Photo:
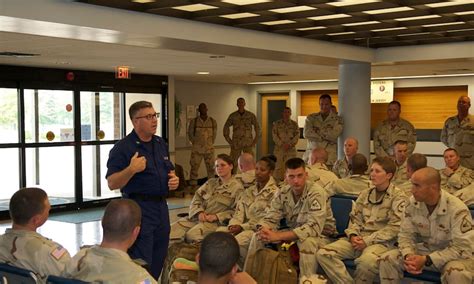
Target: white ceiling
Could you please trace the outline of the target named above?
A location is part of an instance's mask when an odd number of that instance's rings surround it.
[[[36,0],[41,7],[47,5],[59,9],[65,9],[72,14],[62,13],[62,18],[53,18],[58,15],[49,11],[38,13],[26,12],[21,9],[33,5],[28,0],[0,0],[0,15],[14,20],[9,26],[0,24],[0,51],[40,54],[34,57],[12,57],[0,56],[0,64],[103,71],[113,72],[115,66],[123,65],[130,66],[132,73],[167,75],[175,76],[179,80],[187,80],[232,83],[247,83],[259,81],[313,80],[322,79],[338,79],[338,64],[343,60],[353,59],[372,62],[372,77],[444,74],[459,74],[474,73],[474,46],[472,42],[466,42],[461,45],[451,45],[453,50],[444,54],[437,52],[436,47],[426,46],[427,50],[432,48],[431,55],[420,49],[419,56],[412,57],[408,49],[396,60],[401,49],[389,48],[383,55],[384,60],[377,59],[379,50],[372,50],[310,40],[300,40],[278,35],[267,35],[261,32],[242,30],[229,27],[214,27],[214,25],[174,19],[173,25],[168,24],[158,31],[149,28],[146,21],[171,21],[165,17],[126,12],[109,8],[83,6],[68,1]],[[92,36],[86,37],[68,33],[54,25],[60,23],[68,27],[79,28],[72,15],[77,15],[82,29],[85,25],[93,32],[96,27],[114,29],[119,34],[120,39],[110,40]],[[101,21],[93,21],[98,17],[85,18],[70,9],[79,9],[84,13],[98,13],[102,16]],[[127,23],[123,26],[117,24],[112,17],[127,18]],[[46,28],[30,20],[55,24]],[[197,75],[197,71],[209,71],[210,75]],[[279,74],[282,76],[256,76],[262,74]],[[147,25],[146,31],[140,25]],[[444,49],[451,50],[449,44]],[[216,55],[223,58],[211,58]]]

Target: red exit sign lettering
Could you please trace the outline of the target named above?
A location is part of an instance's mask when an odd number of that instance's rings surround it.
[[[115,69],[115,78],[118,79],[129,79],[131,78],[131,74],[128,66],[117,66]]]

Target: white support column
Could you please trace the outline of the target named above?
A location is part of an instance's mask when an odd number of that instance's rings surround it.
[[[339,114],[344,118],[344,130],[338,141],[338,158],[340,159],[344,156],[343,148],[344,140],[348,137],[352,136],[358,139],[359,143],[359,152],[363,154],[370,160],[370,132],[371,114],[370,93],[371,71],[370,63],[351,61],[344,61],[339,64],[339,81],[338,94]]]

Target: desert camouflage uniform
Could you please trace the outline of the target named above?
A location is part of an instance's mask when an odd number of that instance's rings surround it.
[[[474,183],[471,183],[471,184],[453,193],[453,195],[457,197],[462,201],[468,206],[473,206],[474,204]]]
[[[393,144],[399,140],[408,142],[408,154],[411,155],[415,149],[416,143],[416,132],[414,126],[408,121],[400,118],[400,119],[393,129],[388,120],[384,120],[381,124],[378,125],[374,132],[373,137],[374,149],[376,157],[392,156],[394,155],[393,150]]]
[[[392,179],[392,183],[397,186],[405,182],[406,181],[408,181],[407,172],[407,161],[406,159],[402,165],[398,165],[396,162],[397,167],[396,171]]]
[[[381,257],[380,266],[380,275],[381,283],[399,283],[403,275],[403,259],[407,254],[429,255],[434,264],[424,269],[442,272],[441,283],[471,283],[474,270],[473,246],[474,244],[471,215],[467,207],[458,199],[445,191],[441,191],[441,197],[437,206],[430,215],[425,204],[417,201],[412,197],[410,197],[401,226],[398,238],[399,248],[386,253]]]
[[[197,190],[191,202],[189,210],[189,216],[185,218],[180,219],[171,225],[171,229],[170,240],[178,240],[184,237],[188,243],[199,242],[208,234],[215,231],[218,227],[226,224],[231,218],[237,205],[237,201],[243,190],[242,184],[233,177],[227,183],[223,184],[219,178],[213,178],[209,180]],[[213,223],[209,222],[199,222],[198,215],[202,212],[217,215],[218,221]]]
[[[63,274],[64,277],[77,279],[88,282],[109,284],[118,283],[157,283],[153,277],[143,268],[134,262],[127,253],[117,249],[109,248],[105,248],[98,246],[94,246],[79,251],[68,264]]]
[[[474,179],[474,171],[469,169],[462,166],[459,166],[454,173],[450,176],[444,175],[443,170],[439,170],[441,178],[441,188],[447,191],[452,194],[453,194],[457,191],[462,189],[473,183]]]
[[[247,252],[252,236],[257,229],[256,226],[261,219],[265,216],[266,212],[270,207],[271,201],[279,189],[273,177],[270,177],[270,179],[264,187],[259,191],[256,185],[254,185],[244,191],[241,195],[235,212],[232,218],[229,222],[229,226],[234,225],[240,225],[243,231],[236,235],[235,237],[239,244],[240,250],[240,265],[243,266]],[[227,231],[227,227],[223,227],[218,229],[221,231]]]
[[[385,252],[394,247],[407,199],[403,192],[391,183],[384,196],[376,200],[376,190],[374,186],[361,192],[354,205],[350,214],[350,223],[345,232],[347,236],[355,235],[362,237],[367,246],[362,252],[354,249],[351,244],[348,238],[343,238],[320,249],[317,254],[317,258],[319,263],[327,274],[330,280],[337,283],[372,283],[378,272],[378,258]],[[355,262],[357,266],[353,279],[347,271],[341,259],[355,258]]]
[[[332,168],[332,171],[340,178],[344,178],[350,176],[349,163],[346,159],[346,157],[342,158],[344,159],[340,159],[335,162]]]
[[[214,144],[217,132],[217,123],[212,117],[208,117],[205,121],[200,117],[196,117],[190,121],[187,134],[188,138],[192,145],[192,149],[190,161],[191,168],[190,173],[190,180],[196,180],[198,177],[198,171],[202,160],[204,157],[204,161],[207,171],[207,177],[211,178],[215,176],[214,171]]]
[[[474,170],[474,115],[468,115],[460,124],[456,115],[447,119],[442,130],[441,135],[441,141],[447,146],[453,148],[457,150],[461,158],[461,164],[466,167]]]
[[[295,202],[291,188],[289,185],[284,186],[271,202],[271,206],[264,218],[258,224],[268,226],[273,230],[277,230],[281,219],[285,217],[288,227],[298,236],[297,244],[299,249],[300,255],[299,265],[300,269],[300,275],[308,276],[315,273],[317,269],[317,265],[315,253],[321,247],[329,243],[331,239],[327,236],[332,236],[336,231],[335,221],[332,212],[328,197],[324,189],[318,185],[308,181],[302,194],[299,200]],[[250,243],[245,266],[245,270],[248,270],[247,266],[251,266],[256,253],[258,249],[263,247],[264,243],[257,238],[255,233]]]
[[[284,165],[286,161],[291,158],[296,157],[296,149],[295,147],[299,139],[300,135],[298,124],[294,121],[290,119],[287,123],[282,119],[281,119],[274,122],[272,128],[272,134],[273,140],[275,144],[274,150],[274,154],[277,158],[276,167],[274,174],[275,178],[279,181],[283,180],[285,168]],[[289,144],[289,147],[286,151],[283,146],[285,144]]]
[[[40,278],[39,281],[44,281],[48,275],[60,275],[64,268],[71,258],[67,250],[57,243],[44,237],[38,233],[32,231],[20,230],[6,229],[5,234],[0,237],[0,262],[32,271]]]
[[[320,163],[316,163],[310,166],[307,166],[306,170],[308,173],[308,178],[319,185],[324,188],[325,187],[331,182],[339,179],[333,172],[328,169],[326,165]]]
[[[231,148],[230,156],[234,162],[234,166],[233,173],[235,173],[237,169],[238,159],[241,153],[244,152],[251,153],[253,156],[253,151],[254,145],[252,145],[255,139],[252,133],[252,125],[258,138],[260,135],[260,128],[255,115],[255,114],[246,110],[242,115],[237,111],[230,114],[224,126],[224,136],[226,140],[229,144]],[[232,140],[230,137],[230,129],[231,125],[233,127],[232,134]]]
[[[235,178],[242,183],[244,189],[246,189],[250,187],[251,186],[255,185],[256,181],[255,172],[255,170],[248,170],[248,171],[236,174],[237,175],[234,175]]]
[[[328,184],[325,188],[327,191],[329,196],[332,196],[336,194],[351,195],[357,196],[363,191],[370,188],[372,185],[367,175],[354,174],[344,178],[336,180]]]
[[[337,158],[337,138],[341,135],[343,128],[343,121],[341,117],[331,112],[324,121],[320,112],[308,115],[305,121],[304,132],[304,136],[307,140],[307,148],[304,156],[304,160],[307,161],[313,148],[324,148],[328,153],[328,165],[333,165]]]
[[[412,185],[412,184],[410,180],[408,180],[396,186],[399,188],[409,197],[412,196],[412,191],[411,193]]]

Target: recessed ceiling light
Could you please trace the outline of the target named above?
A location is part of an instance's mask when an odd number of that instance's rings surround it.
[[[350,15],[344,14],[333,14],[329,15],[319,16],[311,17],[307,18],[315,21],[322,20],[335,19],[339,18],[343,18],[350,17]]]
[[[252,17],[258,16],[258,14],[248,13],[249,12],[245,12],[243,13],[239,13],[224,15],[219,16],[225,18],[230,19],[236,19]]]
[[[139,3],[143,3],[141,4],[147,3],[151,3],[156,1],[154,0],[132,0],[132,2]]]
[[[458,1],[453,1],[437,3],[426,4],[424,5],[433,8],[444,7],[448,6],[461,5],[473,3],[472,0],[468,1],[456,0]]]
[[[349,31],[351,32],[346,32],[332,33],[326,34],[330,36],[346,35],[351,34],[355,34],[355,32]]]
[[[371,14],[381,14],[398,12],[414,10],[413,8],[404,6],[405,7],[401,7],[391,8],[381,9],[365,11],[362,13]]]
[[[410,17],[400,18],[394,19],[397,21],[410,21],[414,20],[429,19],[442,17],[439,15],[426,15],[424,16],[420,16]]]
[[[367,21],[363,22],[359,22],[351,23],[343,24],[343,26],[357,26],[362,25],[377,24],[381,22],[378,21]]]
[[[474,14],[474,11],[465,11],[463,12],[459,12],[453,14],[460,15],[467,15]]]
[[[277,20],[275,21],[261,22],[261,24],[266,25],[275,25],[286,24],[295,23],[295,21],[289,20]]]
[[[350,0],[341,0],[343,1],[332,2],[326,3],[333,6],[341,7],[340,6],[358,5],[361,4],[377,2],[382,2],[379,0],[356,0],[358,1]]]
[[[279,13],[288,13],[304,11],[312,10],[316,10],[317,8],[312,7],[308,6],[295,6],[293,7],[281,8],[269,10],[269,11]]]
[[[398,30],[403,30],[408,28],[406,27],[395,27],[391,28],[377,29],[371,30],[373,32],[391,31]]]
[[[214,6],[202,4],[191,4],[193,5],[188,5],[173,7],[173,9],[174,9],[191,12],[206,10],[214,9],[219,8]]]
[[[465,24],[465,22],[460,21],[462,22],[455,22],[443,23],[435,24],[421,25],[424,27],[428,27],[445,26],[454,25],[461,24]]]
[[[300,31],[316,30],[322,29],[326,29],[326,27],[321,26],[317,26],[316,27],[312,27],[300,28],[296,29]]]
[[[200,71],[196,73],[199,75],[208,75],[211,73],[207,71]]]
[[[404,34],[398,35],[396,36],[402,37],[407,36],[422,35],[430,34],[430,32],[422,32],[418,33],[414,33]]]
[[[271,2],[271,0],[222,0],[222,2],[231,3],[231,4],[240,5],[247,5],[260,3],[267,2]]]

